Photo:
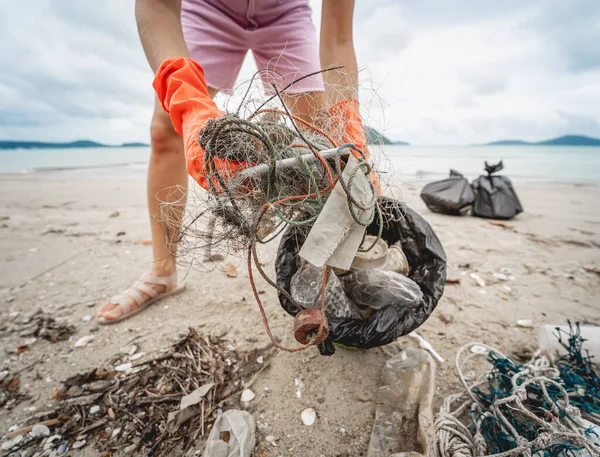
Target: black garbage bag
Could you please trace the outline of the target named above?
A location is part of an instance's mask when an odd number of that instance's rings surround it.
[[[380,205],[384,222],[382,238],[390,245],[400,241],[410,267],[409,278],[416,282],[423,293],[422,301],[416,306],[408,307],[401,301],[389,303],[379,308],[368,320],[328,317],[329,337],[325,342],[319,345],[319,350],[322,355],[332,355],[335,351],[333,341],[347,347],[364,348],[371,348],[388,344],[400,337],[411,332],[424,323],[434,310],[443,293],[446,277],[446,257],[442,246],[430,225],[418,214],[404,204],[388,198],[380,197]],[[278,250],[276,261],[276,280],[279,287],[289,293],[292,279],[298,270],[297,255],[304,241],[304,234],[298,229],[291,226],[284,232]],[[294,317],[299,311],[281,290],[278,294],[281,306]],[[378,234],[377,215],[372,223],[367,229],[368,233],[374,235]]]
[[[473,216],[495,219],[511,219],[523,211],[521,204],[512,185],[511,180],[507,177],[493,174],[503,170],[503,164],[501,160],[498,164],[492,165],[485,162],[485,169],[487,176],[483,175],[473,181],[472,186],[475,197],[472,209]]]
[[[450,215],[460,215],[466,213],[472,204],[475,198],[472,188],[467,179],[461,173],[451,169],[449,178],[427,184],[422,190],[420,196],[430,210],[434,212]]]

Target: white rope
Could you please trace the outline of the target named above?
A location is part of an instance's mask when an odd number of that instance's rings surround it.
[[[512,389],[511,395],[497,400],[486,410],[480,399],[475,394],[474,389],[484,384],[489,371],[484,373],[471,384],[467,382],[465,371],[467,363],[477,356],[486,357],[492,352],[499,357],[511,360],[499,351],[481,343],[469,343],[458,350],[455,362],[457,374],[466,392],[451,394],[446,398],[435,419],[435,448],[439,457],[532,457],[532,449],[546,449],[555,444],[567,443],[584,449],[591,456],[600,456],[600,449],[585,433],[585,428],[581,424],[581,411],[570,403],[569,396],[564,387],[552,379],[559,376],[558,370],[551,365],[548,359],[537,353],[531,361],[523,366],[523,370],[511,377]],[[518,445],[509,451],[493,454],[487,454],[487,447],[481,428],[483,421],[490,416],[494,418],[515,441]],[[537,429],[539,433],[536,439],[530,441],[520,435],[504,414],[501,406],[519,414],[530,421]],[[528,394],[527,387],[535,385],[540,389],[549,408],[544,418],[538,416],[527,406]],[[477,412],[474,434],[459,418],[468,410]],[[549,396],[548,389],[550,385],[561,393],[558,400]],[[600,425],[597,414],[585,417],[596,425]],[[566,411],[568,418],[561,417],[561,411]],[[467,350],[474,353],[464,354]],[[477,351],[470,351],[476,346]],[[487,349],[482,351],[479,347]]]

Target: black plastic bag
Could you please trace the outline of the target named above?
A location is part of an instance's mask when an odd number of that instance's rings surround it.
[[[475,198],[472,188],[467,179],[461,174],[451,169],[449,178],[427,184],[422,190],[420,196],[430,210],[434,212],[450,215],[459,215],[468,211]]]
[[[481,176],[472,182],[472,186],[475,197],[472,210],[473,215],[479,217],[495,219],[511,219],[523,211],[523,209],[509,178],[492,174],[503,170],[503,164],[501,160],[498,164],[490,165],[485,161],[485,171],[489,174],[486,176]]]
[[[333,341],[348,347],[363,348],[371,348],[388,344],[400,337],[411,332],[424,323],[434,310],[443,293],[446,277],[446,257],[442,246],[430,225],[418,214],[404,204],[382,196],[379,200],[384,222],[382,238],[390,245],[400,241],[410,266],[409,277],[418,284],[423,293],[423,300],[418,306],[411,308],[401,302],[389,303],[379,309],[367,320],[356,319],[328,318],[329,332],[328,340],[318,346],[321,355],[332,355],[335,351]],[[284,232],[278,250],[276,261],[276,278],[278,286],[289,293],[292,278],[298,270],[297,255],[304,241],[304,234],[298,229],[291,226]],[[299,311],[281,290],[278,294],[281,305],[290,315],[295,316]],[[377,215],[372,223],[367,229],[368,233],[374,235],[378,234]]]

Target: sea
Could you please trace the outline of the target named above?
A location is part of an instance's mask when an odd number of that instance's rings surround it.
[[[444,179],[452,168],[472,180],[484,172],[484,162],[495,163],[502,160],[504,165],[503,175],[510,177],[515,183],[591,185],[600,185],[600,147],[526,146],[408,146],[393,145],[371,148],[376,165],[383,174],[385,182],[397,184],[423,183]],[[145,179],[150,151],[148,147],[136,147],[120,148],[61,149],[30,149],[0,150],[0,174],[37,174],[40,178],[55,179]]]

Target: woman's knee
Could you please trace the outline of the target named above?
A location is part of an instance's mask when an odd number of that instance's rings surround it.
[[[167,113],[163,112],[159,113],[155,112],[150,127],[150,133],[152,152],[156,154],[175,153],[179,152],[182,146],[182,139],[174,129]]]

